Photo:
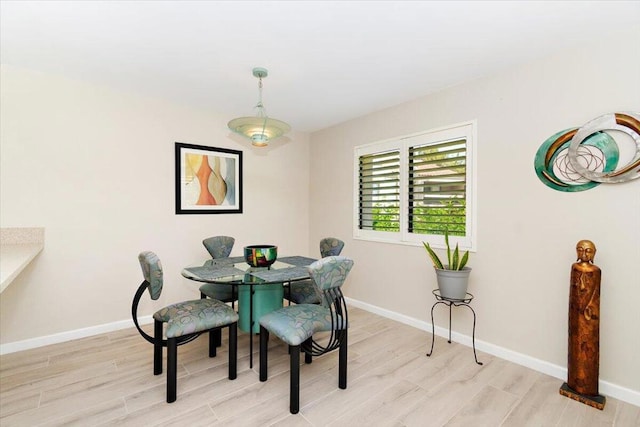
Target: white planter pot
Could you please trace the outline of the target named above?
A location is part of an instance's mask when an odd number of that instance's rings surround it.
[[[468,285],[468,281],[471,270],[471,267],[465,267],[461,270],[457,270],[435,269],[437,277],[437,281],[440,294],[443,298],[464,300],[466,296]]]

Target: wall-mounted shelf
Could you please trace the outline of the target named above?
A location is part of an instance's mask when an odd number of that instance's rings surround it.
[[[44,247],[44,228],[0,228],[0,293],[4,291],[9,285],[36,256],[41,252]]]

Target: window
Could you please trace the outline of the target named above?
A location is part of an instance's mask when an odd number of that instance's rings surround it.
[[[474,187],[475,181],[473,155],[475,144],[475,121],[445,128],[367,145],[355,147],[355,171],[354,238],[409,244],[419,244],[424,240],[437,247],[444,246],[444,235],[447,230],[452,244],[458,243],[462,249],[475,249],[475,219]]]
[[[367,230],[390,231],[399,231],[400,227],[400,152],[395,150],[386,152],[363,155],[359,159],[359,228]]]

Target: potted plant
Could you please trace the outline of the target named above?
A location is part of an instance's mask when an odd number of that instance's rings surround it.
[[[438,287],[442,298],[461,300],[466,298],[468,284],[468,280],[471,268],[466,266],[470,251],[466,251],[461,257],[457,243],[453,252],[449,243],[448,230],[445,234],[445,240],[447,251],[447,264],[444,265],[434,250],[430,247],[429,243],[422,242],[433,263],[436,272]]]

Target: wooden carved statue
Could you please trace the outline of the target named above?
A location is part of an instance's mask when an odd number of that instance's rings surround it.
[[[572,263],[570,284],[568,333],[568,381],[561,386],[560,394],[602,410],[605,404],[605,397],[598,394],[599,367],[599,333],[600,311],[600,290],[601,272],[600,268],[593,264],[596,251],[594,243],[588,240],[581,240],[576,245],[577,262]]]

